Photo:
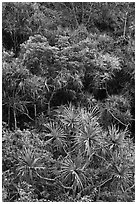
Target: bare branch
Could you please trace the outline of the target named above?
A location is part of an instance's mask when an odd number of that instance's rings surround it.
[[[127,125],[122,122],[116,117],[114,115],[109,109],[108,111],[112,116],[114,118],[123,125],[127,127],[129,125]]]
[[[126,32],[126,28],[127,20],[128,12],[126,12],[126,17],[125,18],[124,25],[123,38],[125,38]]]
[[[47,178],[42,176],[38,173],[36,169],[35,170],[35,171],[38,177],[39,177],[47,181],[48,182],[56,182],[56,180],[54,179]]]

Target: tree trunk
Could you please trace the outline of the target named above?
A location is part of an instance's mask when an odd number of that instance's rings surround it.
[[[126,18],[125,16],[124,26],[123,37],[124,39],[126,34],[126,30],[127,18],[128,12],[126,12]]]
[[[13,110],[14,118],[14,122],[15,130],[17,130],[17,124],[16,111],[15,105],[14,104]]]
[[[34,110],[35,120],[35,124],[36,126],[36,122],[37,112],[37,108],[35,103],[34,106]]]
[[[10,106],[9,104],[8,111],[8,126],[10,129]]]

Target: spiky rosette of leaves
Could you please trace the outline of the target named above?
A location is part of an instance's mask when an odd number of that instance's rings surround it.
[[[128,136],[129,133],[128,133],[127,129],[123,130],[120,130],[118,126],[117,128],[116,125],[111,125],[113,126],[109,126],[108,129],[108,134],[105,139],[109,148],[110,151],[115,151],[115,150],[119,152],[121,148],[123,148],[126,144],[127,141],[126,141],[125,137]]]
[[[48,144],[53,145],[53,147],[57,147],[56,148],[61,150],[63,148],[65,151],[66,143],[66,137],[67,137],[66,133],[65,133],[63,128],[58,124],[60,123],[54,122],[50,122],[46,124],[44,124],[45,130],[45,143]]]
[[[134,165],[134,145],[132,139],[129,138],[130,133],[128,129],[126,128],[123,130],[119,128],[119,127],[115,125],[110,125],[112,126],[108,126],[108,130],[107,131],[103,133],[103,143],[102,147],[99,152],[99,155],[101,155],[108,160],[109,163],[112,159],[113,154],[117,154],[122,156],[120,157],[123,158],[126,162],[132,164],[130,165]]]
[[[102,130],[99,124],[97,115],[97,111],[96,107],[89,111],[85,111],[84,109],[81,109],[81,111],[79,119],[79,126],[77,130],[77,134],[74,136],[75,140],[75,144],[74,147],[78,148],[78,149],[82,151],[80,152],[85,154],[88,156],[89,156],[99,148],[101,147],[103,139],[102,134]]]
[[[75,107],[70,103],[68,107],[64,107],[61,111],[61,109],[56,112],[58,112],[58,116],[63,125],[68,129],[70,130],[68,131],[74,131],[76,128],[78,124],[79,119],[79,115]]]
[[[24,147],[22,151],[20,151],[18,157],[17,172],[20,179],[24,179],[29,182],[32,182],[33,180],[34,174],[34,170],[37,168],[45,168],[42,161],[42,157],[40,155],[38,156],[33,149]]]
[[[133,165],[130,161],[129,164],[126,159],[116,152],[112,154],[111,160],[111,164],[109,170],[109,174],[111,175],[112,179],[111,185],[113,190],[115,190],[114,189],[118,191],[119,188],[124,194],[125,190],[132,186],[134,182]]]
[[[90,180],[92,180],[92,178],[89,179],[86,174],[85,167],[86,167],[85,163],[87,162],[83,162],[83,158],[80,156],[74,157],[76,158],[71,158],[70,154],[69,156],[68,154],[60,163],[60,169],[59,174],[60,172],[61,179],[64,185],[66,185],[71,188],[72,188],[75,195],[76,191],[76,190],[80,191],[84,189]]]

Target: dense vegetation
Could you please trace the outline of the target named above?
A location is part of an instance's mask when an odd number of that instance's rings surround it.
[[[3,35],[2,76],[2,118],[3,122],[2,137],[2,157],[3,183],[2,187],[3,193],[3,201],[29,202],[40,201],[104,201],[116,202],[121,201],[130,202],[135,200],[134,170],[135,110],[135,41],[135,3],[130,3],[102,2],[41,2],[37,3],[11,2],[5,2],[2,6],[2,31]]]

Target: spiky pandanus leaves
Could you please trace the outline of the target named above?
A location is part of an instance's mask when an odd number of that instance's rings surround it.
[[[118,190],[121,190],[123,194],[129,187],[131,187],[133,185],[134,181],[133,168],[133,163],[132,165],[130,161],[128,164],[128,160],[124,157],[122,157],[122,155],[115,152],[115,153],[112,154],[110,167],[108,168],[110,176],[111,174],[112,180],[111,184],[112,190],[112,191],[115,190],[118,192]]]
[[[55,179],[49,178],[48,173],[49,175],[50,168],[48,164],[51,162],[53,163],[54,162],[52,158],[50,158],[48,153],[42,154],[40,154],[34,151],[34,149],[28,147],[24,147],[22,151],[19,153],[18,158],[18,162],[16,172],[17,170],[17,176],[20,180],[24,180],[28,183],[32,185],[34,185],[36,181],[41,180],[46,184],[49,185],[51,185],[51,183],[55,184]]]
[[[91,153],[95,153],[96,149],[100,148],[102,143],[102,130],[98,122],[98,118],[97,113],[98,113],[96,107],[90,111],[87,111],[83,109],[81,109],[79,120],[79,126],[77,130],[77,133],[74,137],[75,139],[75,143],[74,147],[78,148],[83,155],[83,153],[87,156],[89,156],[93,154]]]
[[[86,122],[84,123],[90,123],[93,119],[97,121],[98,122],[100,115],[99,109],[97,105],[95,107],[89,106],[87,107],[89,108],[78,108],[79,114],[79,124]]]
[[[69,155],[63,159],[60,163],[60,171],[59,171],[61,179],[63,184],[69,187],[73,190],[74,195],[77,193],[75,192],[80,192],[82,190],[87,186],[90,181],[91,183],[92,178],[88,178],[86,174],[85,167],[86,167],[85,163],[87,162],[83,162],[83,158],[80,156],[74,157],[76,158],[71,158],[71,156]]]
[[[75,107],[70,103],[68,107],[65,107],[61,110],[56,111],[58,112],[58,116],[60,120],[67,130],[74,132],[75,131],[78,124],[79,118],[79,114]]]
[[[53,148],[57,148],[57,150],[64,150],[66,153],[66,146],[67,148],[66,140],[67,136],[65,132],[64,133],[64,129],[58,124],[60,123],[54,122],[50,122],[44,125],[45,129],[46,127],[45,134],[45,145],[49,145],[48,144],[52,146]]]
[[[36,155],[35,151],[30,148],[28,148],[24,147],[22,151],[19,154],[18,159],[18,163],[17,167],[18,177],[19,175],[20,179],[24,179],[28,182],[32,182],[33,180],[34,174],[34,170],[37,168],[42,168],[42,161],[41,163],[42,158],[40,156],[36,156]],[[43,163],[43,168],[45,168],[44,165]]]
[[[107,135],[106,133],[104,140],[105,138],[106,145],[109,151],[111,152],[115,152],[115,151],[119,153],[121,152],[123,148],[127,145],[128,141],[127,138],[128,140],[129,133],[127,128],[124,129],[126,130],[120,130],[118,126],[117,128],[116,125],[110,125],[112,126],[108,126],[108,130]]]
[[[130,188],[133,185],[134,181],[134,169],[135,165],[134,161],[135,157],[133,152],[134,146],[134,145],[131,139],[129,138],[128,137],[129,133],[127,129],[127,128],[124,130],[118,130],[120,129],[113,125],[110,127],[108,127],[108,133],[105,137],[105,143],[106,150],[109,156],[105,158],[107,158],[108,165],[107,170],[108,174],[112,179],[110,186],[112,191],[114,190],[115,191],[118,193],[119,189],[122,193],[125,193],[129,187]]]

